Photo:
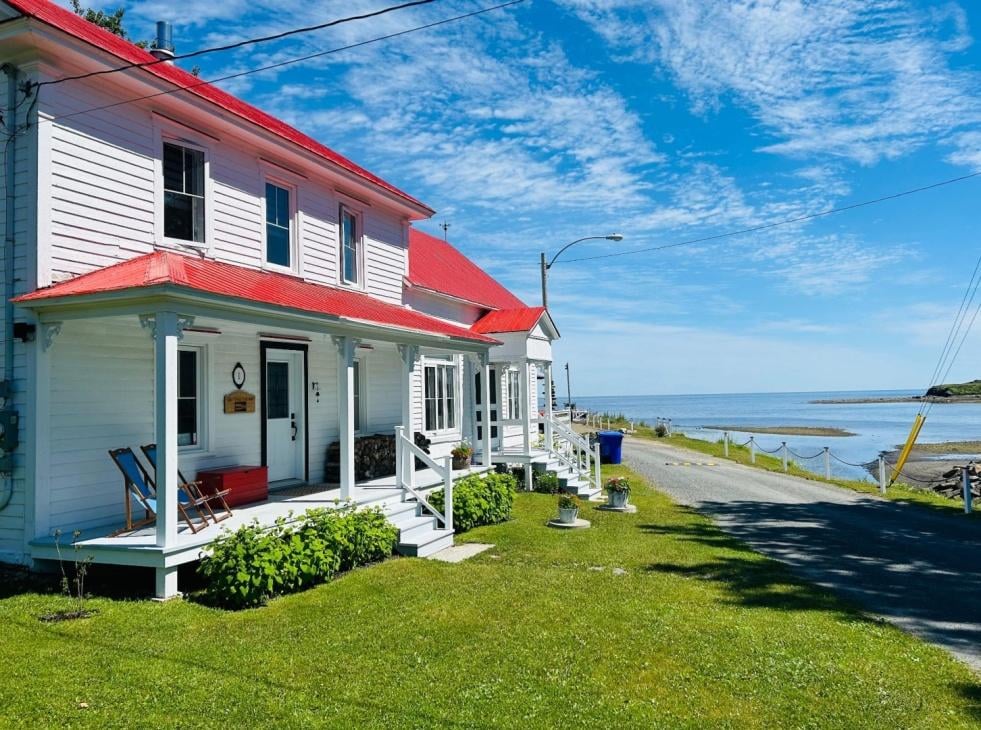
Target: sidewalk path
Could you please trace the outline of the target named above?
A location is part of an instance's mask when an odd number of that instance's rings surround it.
[[[768,472],[720,459],[708,459],[704,454],[628,437],[624,443],[624,461],[682,504],[689,505],[713,517],[722,528],[764,554],[787,563],[799,575],[834,590],[901,627],[952,652],[976,669],[981,670],[981,525],[976,520],[960,519],[956,514],[944,515],[792,476]],[[674,466],[678,461],[713,462],[715,466]]]

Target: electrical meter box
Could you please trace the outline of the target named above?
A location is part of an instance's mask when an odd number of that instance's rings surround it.
[[[19,442],[18,415],[17,411],[8,410],[0,411],[0,448],[5,452],[9,453],[15,450]]]

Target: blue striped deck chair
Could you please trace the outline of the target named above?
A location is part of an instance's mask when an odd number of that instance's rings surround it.
[[[118,531],[114,535],[137,529],[155,521],[157,513],[157,497],[154,484],[148,473],[131,449],[126,447],[109,451],[110,456],[124,476],[126,527]],[[178,512],[194,534],[207,525],[208,521],[201,507],[202,499],[195,499],[181,488],[178,494]],[[133,503],[144,510],[145,514],[144,518],[134,522],[132,512]],[[198,513],[199,520],[192,519],[190,509]]]
[[[215,523],[219,522],[232,516],[232,512],[226,500],[227,495],[232,491],[228,489],[221,490],[211,493],[206,493],[202,490],[200,481],[188,481],[178,469],[178,479],[182,490],[186,490],[190,496],[203,499],[202,505],[208,512]],[[142,445],[141,449],[156,474],[157,462],[156,456],[157,452],[155,443]]]

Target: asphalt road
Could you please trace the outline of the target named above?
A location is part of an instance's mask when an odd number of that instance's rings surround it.
[[[665,464],[687,460],[695,464],[715,461],[703,454],[628,438],[624,441],[624,461],[675,499],[713,517],[724,530],[767,555],[788,564],[798,575],[834,590],[873,613],[949,651],[976,669],[981,671],[981,523],[954,515],[943,515],[830,486],[719,460],[712,466],[678,466]]]

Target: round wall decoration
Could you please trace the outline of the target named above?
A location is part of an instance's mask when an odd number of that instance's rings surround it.
[[[245,382],[246,378],[246,371],[240,362],[237,362],[233,368],[232,373],[232,378],[234,386],[238,389],[241,389]]]

